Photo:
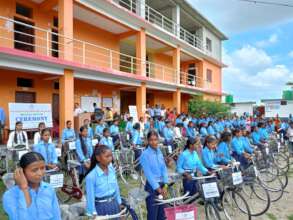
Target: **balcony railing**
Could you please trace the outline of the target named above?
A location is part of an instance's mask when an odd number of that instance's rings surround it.
[[[177,77],[177,71],[173,68],[147,61],[143,61],[135,57],[88,42],[76,39],[69,38],[62,35],[53,30],[48,30],[8,18],[0,16],[0,46],[3,47],[13,48],[30,52],[40,55],[50,57],[54,57],[57,59],[67,59],[64,48],[70,46],[73,51],[71,57],[72,57],[71,61],[92,67],[102,68],[106,71],[113,70],[119,71],[123,73],[140,74],[142,69],[144,70],[148,78],[154,79],[169,83],[178,84]],[[207,88],[207,84],[199,77],[193,78],[190,74],[181,72],[180,75],[180,85],[186,85],[193,86],[197,88]],[[16,26],[21,27],[21,29],[17,31]]]
[[[138,8],[139,4],[143,4],[138,0],[113,0],[115,3],[134,13],[144,17],[147,21],[155,25],[172,34],[178,38],[184,41],[190,45],[204,52],[205,50],[202,40],[197,36],[196,35],[191,33],[182,27],[156,10],[145,4],[143,7],[144,7],[144,14],[140,14]]]
[[[192,74],[185,72],[180,72],[180,84],[184,85],[193,86],[191,87],[201,88],[207,90],[211,90],[212,88],[212,83],[210,82],[209,81],[197,76],[198,72],[197,69],[195,73],[196,74]]]

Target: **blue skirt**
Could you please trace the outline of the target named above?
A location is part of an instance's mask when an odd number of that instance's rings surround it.
[[[111,200],[113,201],[105,202],[97,202],[96,200],[95,205],[97,213],[98,216],[113,215],[118,214],[120,211],[120,207],[116,199]],[[118,217],[117,219],[119,219]]]

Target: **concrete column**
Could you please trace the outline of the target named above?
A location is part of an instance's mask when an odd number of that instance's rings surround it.
[[[136,74],[144,76],[146,76],[146,64],[145,66],[146,58],[146,34],[145,29],[142,28],[137,34],[136,38],[136,56],[137,60],[136,63]]]
[[[65,127],[66,121],[70,120],[73,124],[74,123],[73,119],[74,119],[73,115],[74,109],[74,74],[72,70],[68,70],[66,69],[64,70],[64,74],[59,80],[59,104],[60,120],[59,124],[60,136],[62,133],[62,131]]]
[[[142,17],[143,18],[145,18],[145,0],[134,0],[132,1],[136,1],[136,13]]]
[[[146,85],[145,83],[141,83],[141,86],[136,88],[136,102],[138,117],[143,117],[146,109]]]
[[[180,54],[181,50],[179,46],[173,50],[173,54],[172,58],[173,68],[175,71],[175,79],[177,84],[180,84],[180,65],[181,63],[180,58]]]
[[[61,37],[59,37],[59,49],[61,52],[59,56],[64,59],[67,60],[72,61],[73,59],[73,43],[71,39],[73,39],[73,0],[59,0],[58,3],[58,16],[59,34],[60,34],[66,37],[67,38]]]
[[[179,37],[180,37],[180,7],[181,6],[177,5],[172,9],[172,18],[173,22],[177,25],[174,25],[174,34]]]
[[[177,110],[177,114],[180,114],[181,112],[181,91],[178,87],[177,90],[173,92],[173,108],[174,106]]]

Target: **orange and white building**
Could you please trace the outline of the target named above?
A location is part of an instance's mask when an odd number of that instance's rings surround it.
[[[115,112],[126,112],[129,105],[137,105],[138,114],[142,116],[147,104],[163,104],[168,108],[176,107],[178,111],[187,111],[188,100],[194,95],[202,94],[205,99],[220,101],[222,94],[222,41],[228,38],[221,32],[185,0],[9,0],[0,2],[0,72],[1,76],[0,87],[0,106],[5,109],[8,116],[8,102],[52,103],[53,109],[53,117],[60,122],[60,128],[64,127],[66,120],[73,120],[73,110],[75,102],[80,103],[81,97],[88,96],[96,96],[111,102]]]

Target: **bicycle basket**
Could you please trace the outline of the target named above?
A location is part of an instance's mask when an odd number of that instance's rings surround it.
[[[165,208],[164,210],[167,220],[197,220],[197,208],[196,206],[191,204],[192,205],[181,205],[181,206]]]

